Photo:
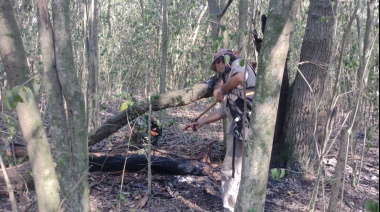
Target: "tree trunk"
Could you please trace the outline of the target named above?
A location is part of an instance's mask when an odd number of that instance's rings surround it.
[[[251,118],[250,135],[244,146],[246,152],[243,158],[243,164],[242,177],[235,211],[264,211],[264,206],[267,187],[267,181],[273,140],[282,79],[286,61],[289,45],[290,35],[292,30],[294,18],[297,13],[299,5],[299,1],[295,0],[284,3],[272,0],[269,6],[271,9],[268,15],[268,19],[266,36],[262,46],[258,68],[257,81],[255,88],[255,93]]]
[[[69,139],[67,143],[56,143],[57,169],[61,175],[60,182],[62,191],[61,195],[65,197],[66,210],[85,211],[89,211],[89,189],[87,175],[88,164],[87,127],[87,123],[84,100],[77,74],[75,71],[73,53],[71,39],[69,8],[69,1],[59,1],[53,0],[52,5],[54,32],[56,66],[65,102],[66,108],[67,122],[69,126],[67,135]]]
[[[359,55],[360,59],[360,62],[356,77],[357,81],[358,91],[354,93],[353,101],[354,103],[351,109],[354,111],[357,110],[357,116],[351,116],[349,122],[350,124],[353,123],[350,129],[351,133],[350,136],[353,143],[353,154],[357,154],[357,134],[359,130],[360,123],[363,121],[363,117],[365,112],[365,107],[363,107],[363,95],[362,91],[364,91],[367,86],[369,73],[370,71],[368,67],[368,61],[373,50],[371,45],[375,42],[372,40],[372,36],[374,17],[374,11],[376,2],[375,0],[367,1],[367,16],[364,36],[363,38],[359,37],[359,43],[361,43],[361,39],[363,39],[363,47],[362,54]],[[354,172],[353,184],[355,187],[355,182],[357,179],[357,160],[353,159],[355,165],[353,174]]]
[[[40,40],[43,64],[44,72],[44,81],[46,89],[47,95],[47,108],[49,112],[49,131],[52,135],[55,143],[68,143],[68,138],[65,133],[59,133],[62,132],[67,132],[68,128],[66,120],[66,116],[64,106],[64,100],[61,94],[62,90],[59,81],[58,74],[56,68],[54,48],[53,31],[52,26],[50,21],[50,17],[48,7],[46,0],[39,0],[37,4],[37,16],[39,35]]]
[[[301,50],[299,70],[291,87],[291,95],[287,107],[285,131],[286,135],[285,140],[289,153],[292,162],[288,164],[291,169],[302,172],[313,173],[317,160],[317,153],[316,149],[320,147],[316,128],[318,123],[324,123],[323,117],[319,117],[319,113],[320,109],[324,109],[321,103],[324,92],[324,86],[332,53],[333,47],[335,20],[335,7],[333,8],[330,0],[311,0],[305,33]]]
[[[162,18],[162,43],[161,50],[162,54],[161,58],[160,75],[160,94],[162,94],[166,92],[166,68],[168,49],[168,12],[167,8],[168,4],[167,5],[167,0],[163,0],[162,3],[162,13],[163,11]]]
[[[245,49],[247,45],[246,46],[248,31],[248,27],[247,23],[248,17],[248,0],[239,0],[239,27],[238,48],[244,47]],[[244,51],[241,51],[239,55],[240,56],[244,59],[246,55],[243,53],[247,51],[248,50]]]
[[[10,88],[15,88],[17,85],[20,89],[19,94],[24,101],[18,103],[16,109],[24,140],[26,142],[28,155],[30,159],[37,195],[38,207],[40,211],[56,211],[59,207],[60,200],[59,195],[59,186],[54,167],[53,159],[38,107],[34,95],[25,91],[26,87],[32,88],[29,77],[29,69],[27,64],[27,60],[21,37],[15,18],[11,1],[5,0],[0,0],[0,53],[9,84]]]
[[[86,102],[88,126],[88,131],[92,130],[100,125],[99,105],[98,84],[98,17],[97,0],[91,0],[90,5],[86,4],[88,9],[87,28],[88,33],[86,39],[88,46],[88,51],[86,55],[87,56],[88,68],[87,89]]]
[[[208,0],[208,6],[210,15],[210,19],[212,42],[216,41],[218,39],[219,31],[219,20],[218,16],[219,12],[219,8],[218,4],[216,0]]]
[[[346,164],[346,159],[348,152],[349,138],[347,134],[347,129],[343,129],[341,132],[341,137],[339,150],[338,154],[338,158],[333,179],[334,179],[333,184],[331,190],[330,201],[328,209],[328,212],[333,212],[337,211],[338,206],[340,198],[340,195],[343,190],[342,188],[345,174]]]
[[[180,90],[171,92],[158,96],[158,99],[151,99],[152,111],[156,111],[172,107],[183,106],[191,103],[203,98],[211,97],[215,83],[215,77],[213,77],[203,83],[194,85],[190,87]],[[149,111],[149,104],[147,100],[143,100],[131,106],[124,111],[122,111],[110,118],[98,128],[92,131],[89,136],[89,145],[92,145],[106,138],[111,135],[134,119],[143,114]]]
[[[288,98],[289,86],[289,77],[288,73],[289,71],[287,66],[287,62],[286,62],[282,80],[281,87],[279,102],[278,110],[277,112],[275,128],[273,142],[273,147],[271,159],[271,163],[278,167],[285,167],[285,160],[286,156],[286,152],[283,151],[285,147],[285,134],[284,129],[286,114],[286,110]]]

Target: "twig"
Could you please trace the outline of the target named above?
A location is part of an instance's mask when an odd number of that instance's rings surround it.
[[[9,178],[6,171],[6,168],[3,162],[2,157],[0,154],[0,163],[6,185],[8,191],[11,204],[13,212],[18,212],[16,202],[14,194],[11,183],[10,182]]]

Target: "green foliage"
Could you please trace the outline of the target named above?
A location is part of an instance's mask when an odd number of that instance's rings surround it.
[[[150,97],[152,98],[150,99],[155,100],[159,100],[160,99],[160,95],[154,95]]]
[[[129,107],[133,106],[134,103],[131,101],[126,101],[125,103],[124,101],[120,107],[119,111],[123,111],[129,108]]]
[[[242,68],[245,64],[245,60],[240,60],[239,64]]]
[[[274,168],[269,171],[271,171],[271,175],[273,179],[278,181],[285,176],[285,169],[281,168],[282,169]]]
[[[369,200],[366,200],[364,204],[366,212],[378,212],[379,210],[379,203],[376,201],[371,199],[367,199]]]
[[[142,149],[138,149],[140,150],[137,150],[137,154],[140,155],[144,154],[143,150]]]
[[[220,25],[220,28],[222,32],[226,31],[227,28],[226,25],[222,25],[224,24]]]
[[[117,200],[124,201],[126,201],[128,196],[130,196],[130,192],[120,192],[120,193],[116,195]]]
[[[176,121],[173,119],[169,120],[169,124],[168,122],[169,127],[170,127],[176,124]]]
[[[323,23],[328,23],[329,21],[329,17],[327,16],[323,16],[322,15],[321,20]]]
[[[250,208],[249,207],[248,212],[258,212],[258,210],[254,208]]]
[[[231,59],[229,55],[224,55],[225,64],[229,64],[230,63],[230,59]]]
[[[370,148],[372,147],[372,142],[370,141],[366,141],[365,146],[368,150]]]
[[[32,91],[29,87],[21,85],[22,86],[16,86],[13,88],[12,89],[4,99],[4,102],[8,109],[10,110],[14,110],[16,107],[18,103],[24,103],[27,99],[27,101],[33,98],[34,96],[33,92]],[[21,97],[23,96],[24,98]]]
[[[33,91],[36,93],[34,94],[38,94],[40,89],[40,83],[38,83],[38,82],[34,80],[32,84],[33,88]]]
[[[4,122],[7,127],[7,131],[8,139],[11,140],[15,137],[17,133],[16,130],[16,124],[13,119],[9,116],[5,114],[2,115],[3,119]]]

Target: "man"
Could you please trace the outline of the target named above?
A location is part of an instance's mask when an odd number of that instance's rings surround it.
[[[190,129],[197,130],[204,125],[217,121],[225,117],[229,120],[227,128],[227,137],[226,153],[221,170],[222,192],[223,206],[225,211],[234,211],[234,209],[238,193],[241,177],[242,161],[242,157],[244,149],[242,142],[244,133],[244,139],[248,138],[249,117],[252,105],[253,90],[256,80],[255,74],[252,68],[247,64],[247,71],[240,59],[236,58],[232,51],[227,49],[222,49],[214,54],[212,63],[210,69],[217,72],[219,81],[216,84],[216,88],[213,93],[216,101],[221,102],[221,107],[215,112],[205,117],[200,118],[195,122],[185,126],[184,130]],[[244,117],[244,111],[246,112]],[[243,125],[243,120],[245,121]]]

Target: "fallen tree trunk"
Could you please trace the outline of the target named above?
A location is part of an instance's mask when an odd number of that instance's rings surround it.
[[[122,171],[125,167],[125,171],[130,172],[134,172],[138,171],[143,170],[147,167],[147,159],[145,155],[140,155],[136,154],[124,156],[125,155],[115,155],[111,156],[107,154],[93,153],[90,157],[90,166],[89,171],[92,172],[100,171],[105,172],[109,172]],[[179,175],[206,175],[209,170],[210,172],[210,166],[207,164],[194,159],[176,159],[164,157],[155,156],[151,156],[151,160],[152,162],[151,166],[154,173],[166,174]]]
[[[134,172],[146,169],[147,167],[147,159],[145,155],[132,154],[130,155],[115,155],[99,153],[91,153],[89,157],[89,172],[112,172],[123,171],[124,167],[126,172]],[[160,174],[183,175],[206,175],[211,170],[211,166],[206,163],[203,163],[195,159],[176,159],[156,156],[152,156],[151,160],[152,162],[152,169],[153,173]],[[22,190],[33,185],[33,181],[30,162],[27,161],[14,167],[7,168],[6,171],[11,183],[13,189],[16,191]],[[4,195],[8,194],[2,170],[0,168],[0,195]],[[18,150],[16,153],[22,153],[16,156],[20,157],[26,156],[22,152],[22,146],[17,146]]]
[[[171,92],[165,94],[161,94],[158,99],[152,98],[151,102],[152,106],[152,111],[157,111],[168,108],[173,107],[183,106],[191,103],[203,98],[211,97],[215,83],[215,77],[212,77],[203,83],[197,84],[190,87],[184,89]],[[116,132],[121,128],[139,116],[145,113],[149,110],[149,104],[147,100],[143,100],[131,106],[127,109],[116,114],[108,119],[99,127],[90,132],[89,137],[89,146],[90,146],[106,138]]]
[[[24,190],[27,187],[29,187],[33,185],[32,171],[31,165],[28,161],[13,167],[6,168],[6,171],[11,184],[14,191],[20,190]],[[9,193],[8,192],[5,182],[4,176],[2,170],[0,170],[0,194],[4,195]]]

